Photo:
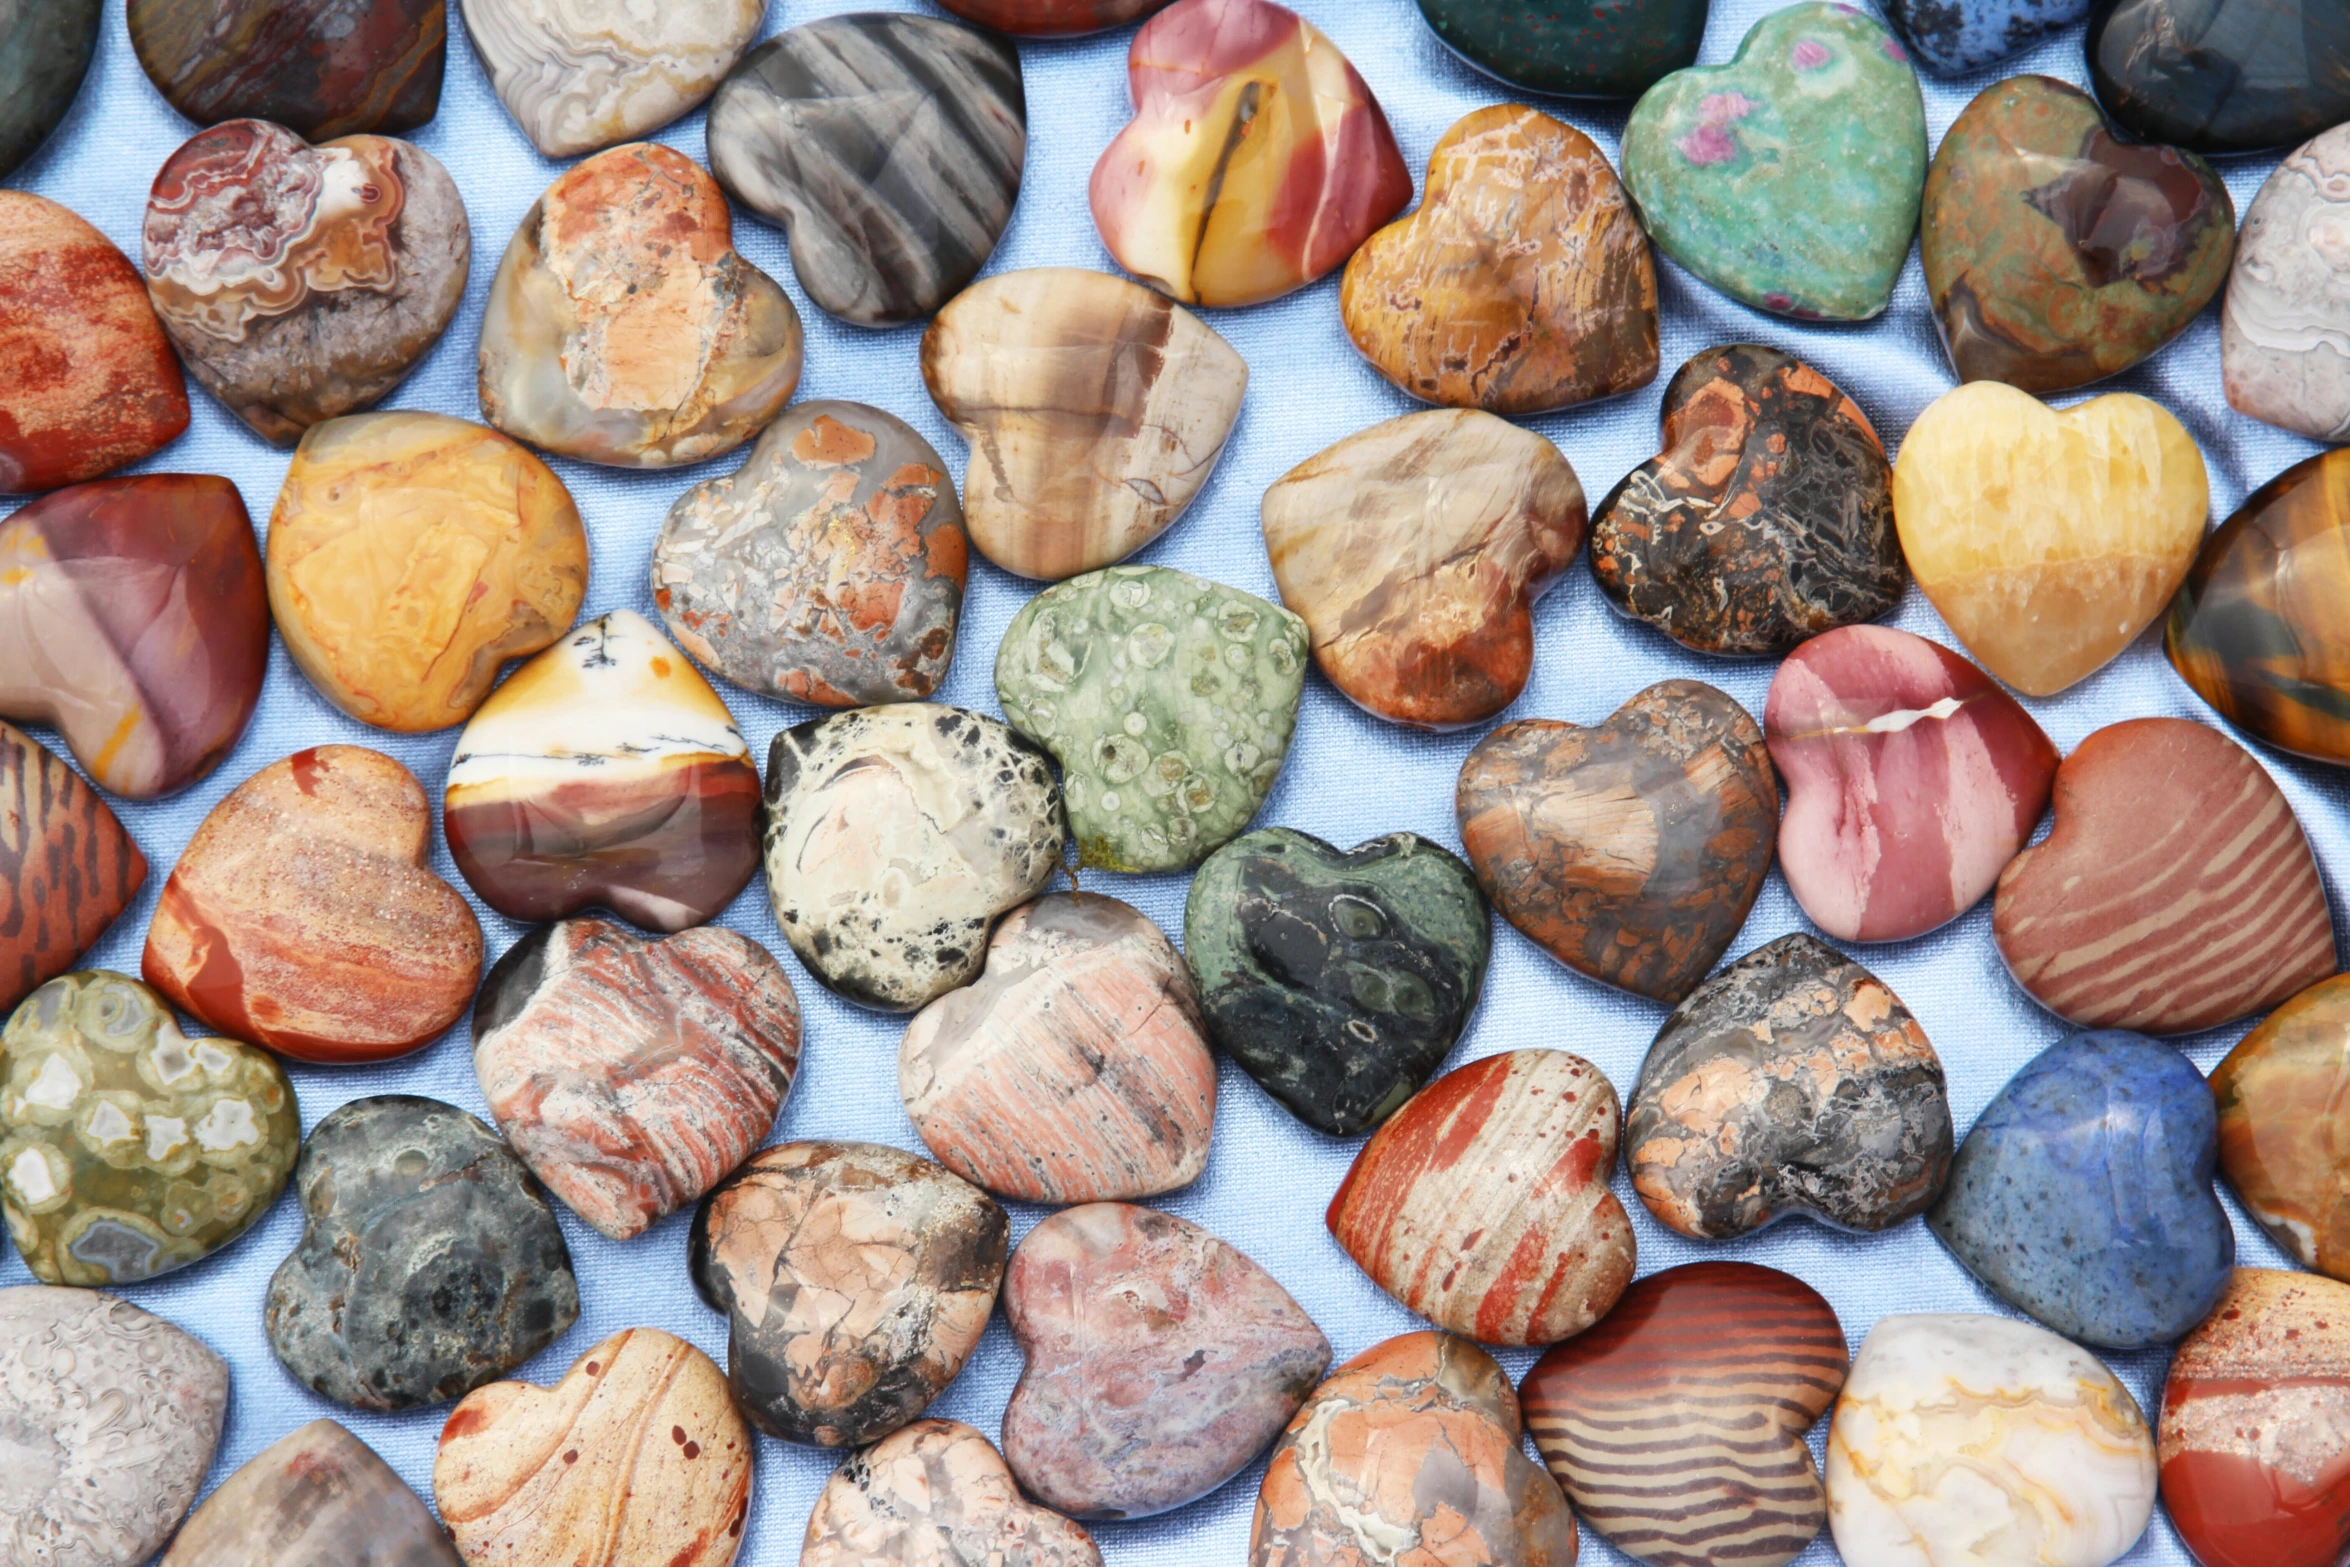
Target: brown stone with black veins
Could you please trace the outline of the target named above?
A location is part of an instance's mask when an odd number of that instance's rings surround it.
[[[70,969],[132,901],[146,878],[148,862],[103,799],[68,766],[19,730],[0,721],[0,1014],[6,1013],[45,982]]]
[[[143,69],[171,105],[199,125],[244,118],[273,121],[309,139],[412,130],[433,119],[441,96],[447,29],[445,0],[131,0],[126,8],[129,37]]]
[[[1535,718],[1505,725],[1481,741],[1462,764],[1455,805],[1467,857],[1487,895],[1510,922],[1561,961],[1607,984],[1673,1004],[1689,993],[1737,936],[1771,866],[1778,825],[1777,782],[1759,727],[1735,701],[1710,685],[1676,678],[1648,687],[1596,727]]]
[[[956,1567],[968,1563],[1007,1567],[1101,1567],[1101,1555],[1084,1527],[1023,1498],[1007,1466],[982,1433],[959,1422],[925,1418],[848,1457],[828,1480],[809,1517],[799,1567]]]

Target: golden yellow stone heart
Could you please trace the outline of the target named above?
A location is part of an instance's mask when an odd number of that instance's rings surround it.
[[[2028,695],[2049,696],[2088,676],[2118,654],[2160,613],[2188,569],[2201,540],[2210,504],[2206,468],[2192,437],[2174,416],[2153,401],[2131,394],[2108,394],[2061,412],[2002,382],[1965,384],[1934,402],[1911,428],[1895,464],[1894,505],[1901,546],[1917,582],[1970,653],[2000,679]]]

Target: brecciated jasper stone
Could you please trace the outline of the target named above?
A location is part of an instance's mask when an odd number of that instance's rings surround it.
[[[12,725],[0,722],[0,1010],[11,1010],[41,985],[69,970],[129,905],[147,877],[147,860],[104,800],[73,769]]]
[[[1179,518],[1212,472],[1238,417],[1248,378],[1247,361],[1200,319],[1139,285],[1094,271],[1040,267],[982,279],[942,308],[922,339],[920,363],[931,399],[970,444],[963,493],[972,542],[992,563],[1019,576],[1056,580],[1115,563],[1151,542]]]
[[[2089,75],[2098,97],[2129,135],[2141,140],[2173,142],[2208,154],[2254,152],[2297,142],[2350,118],[2350,15],[2331,0],[2101,0],[2091,11],[2085,44]]]
[[[2026,393],[1995,381],[1958,386],[1929,405],[1903,439],[1892,490],[1902,549],[1920,585],[1955,635],[1989,671],[2027,695],[2051,696],[2094,672],[2122,652],[2161,612],[2194,559],[2211,506],[2205,463],[2188,429],[2159,404],[2133,394],[2108,394],[2059,412]]]
[[[2350,126],[2336,126],[2292,152],[2273,170],[2247,209],[2225,295],[2221,328],[2221,367],[2227,400],[2238,412],[2322,442],[2350,440],[2350,356],[2340,346],[2345,329],[2344,297],[2350,297]]]
[[[1806,1432],[1832,1406],[1849,1366],[1844,1334],[1832,1306],[1812,1288],[1786,1273],[1748,1263],[1715,1261],[1682,1265],[1642,1279],[1594,1329],[1547,1352],[1527,1375],[1519,1393],[1535,1445],[1585,1524],[1626,1554],[1667,1567],[1782,1567],[1805,1550],[1827,1521],[1826,1493],[1806,1443]]]
[[[194,1262],[237,1239],[261,1217],[287,1181],[300,1147],[300,1122],[294,1091],[282,1067],[268,1053],[229,1038],[187,1038],[161,996],[133,979],[107,971],[80,971],[49,981],[15,1009],[0,1036],[0,1205],[20,1259],[44,1283],[97,1286],[137,1283]]]
[[[969,542],[955,488],[938,453],[910,425],[879,409],[852,402],[817,400],[797,404],[768,425],[743,468],[690,489],[673,504],[653,549],[652,593],[671,634],[705,665],[738,685],[766,695],[836,707],[929,698],[951,664],[967,575]]]
[[[1665,1225],[1695,1239],[1731,1239],[1798,1212],[1851,1232],[1878,1232],[1922,1212],[1942,1190],[1950,1168],[1953,1134],[1943,1066],[1914,1016],[1874,974],[1806,934],[1783,936],[1723,969],[1683,1000],[1661,1027],[1642,1066],[1626,1121],[1626,1161],[1642,1202]]]
[[[1464,761],[1455,794],[1465,852],[1483,888],[1505,918],[1564,964],[1609,984],[1671,1004],[1686,996],[1736,938],[1770,868],[1778,822],[1777,785],[1760,729],[1730,697],[1701,682],[1669,679],[1636,694],[1603,723],[1589,728],[1542,718],[1506,724],[1483,739]]]
[[[263,769],[224,798],[198,827],[166,883],[149,929],[141,970],[147,981],[214,1030],[298,1060],[330,1064],[368,1063],[402,1055],[436,1038],[465,1010],[480,976],[484,948],[478,920],[461,895],[429,867],[430,807],[423,789],[398,761],[364,747],[329,746],[307,749]]]
[[[569,1328],[579,1313],[578,1289],[560,1228],[540,1189],[515,1154],[483,1123],[455,1106],[407,1095],[380,1095],[347,1102],[322,1119],[306,1141],[294,1184],[305,1214],[304,1234],[269,1282],[264,1320],[271,1347],[288,1372],[326,1398],[365,1410],[391,1412],[449,1400],[512,1371]]]
[[[1170,0],[939,0],[944,9],[986,27],[1011,34],[1036,37],[1074,37],[1110,29],[1147,16],[1166,6]]]
[[[1935,930],[1979,902],[2030,836],[2048,799],[2058,759],[2055,747],[2026,711],[1975,666],[1927,639],[1887,627],[1854,625],[1811,639],[1785,658],[1771,681],[1763,720],[1771,754],[1790,795],[1778,839],[1779,866],[1805,914],[1829,936],[1863,942],[1901,940]]]
[[[474,1063],[483,1099],[510,1144],[535,1175],[590,1225],[614,1239],[627,1240],[710,1189],[768,1136],[801,1060],[801,1025],[797,1001],[785,969],[764,947],[732,930],[705,925],[653,942],[601,919],[571,919],[537,928],[508,950],[486,977],[473,1011]]]
[[[1939,76],[1961,76],[2005,58],[2035,43],[2042,35],[2078,20],[2089,8],[2091,0],[1886,0],[1885,12],[1925,70]]]
[[[94,56],[101,18],[101,0],[49,0],[41,5],[12,7],[6,34],[0,36],[0,177],[5,177],[33,155],[69,110]]]
[[[619,609],[577,628],[515,673],[476,712],[455,746],[444,796],[444,825],[456,865],[477,894],[497,911],[525,921],[559,918],[599,903],[650,929],[673,932],[717,917],[757,870],[758,770],[728,710],[699,672],[641,614]]]
[[[2043,1005],[2077,1026],[2180,1035],[2219,1026],[2274,1006],[2337,970],[2335,932],[2317,862],[2283,792],[2245,749],[2205,723],[2146,717],[2094,731],[2055,774],[2053,831],[2008,864],[1998,883],[1992,931],[2012,974]]]
[[[1427,402],[1514,415],[1538,413],[1631,390],[1651,382],[1659,365],[1655,272],[1646,237],[1621,183],[1600,148],[1578,129],[1529,107],[1504,105],[1477,109],[1450,127],[1431,154],[1424,198],[1417,212],[1372,234],[1346,265],[1340,303],[1347,331],[1367,359],[1402,390]]]
[[[1004,1455],[1025,1492],[1057,1510],[1081,1518],[1140,1518],[1179,1507],[1212,1491],[1245,1467],[1275,1439],[1328,1367],[1331,1347],[1312,1321],[1272,1276],[1231,1245],[1179,1217],[1125,1204],[1099,1202],[1054,1214],[1032,1229],[1012,1256],[1004,1285],[1005,1314],[1027,1360],[1002,1421]]]
[[[0,493],[37,491],[91,479],[151,455],[187,429],[189,410],[181,368],[136,268],[103,234],[66,207],[28,192],[0,189],[0,363],[10,367],[0,386]]]
[[[709,96],[754,40],[766,15],[767,0],[711,0],[695,5],[649,7],[626,0],[463,0],[462,13],[470,38],[497,95],[531,143],[548,159],[563,159],[643,136],[693,109]]]
[[[1081,865],[1133,873],[1186,869],[1241,832],[1265,800],[1286,759],[1302,694],[1309,645],[1305,623],[1289,611],[1236,589],[1168,567],[1116,567],[1057,584],[1024,604],[1001,639],[995,673],[998,699],[1011,726],[1048,749],[1063,766],[1063,786]]]
[[[811,1512],[799,1560],[801,1567],[882,1567],[886,1564],[1003,1563],[1026,1567],[1101,1567],[1100,1553],[1085,1528],[1024,1498],[1006,1464],[982,1433],[957,1421],[920,1419],[850,1456],[832,1473]]]
[[[514,1381],[495,1382],[471,1392],[450,1415],[440,1435],[432,1475],[435,1502],[460,1554],[474,1567],[541,1563],[566,1567],[729,1567],[739,1546],[752,1495],[753,1440],[717,1367],[700,1350],[656,1328],[624,1329],[585,1351],[553,1389]]]
[[[1488,1567],[1573,1567],[1577,1554],[1576,1524],[1557,1487],[1522,1451],[1519,1405],[1503,1368],[1477,1346],[1450,1334],[1422,1331],[1384,1340],[1340,1367],[1306,1400],[1274,1449],[1255,1509],[1248,1567],[1380,1567],[1416,1556]],[[1408,1555],[1398,1556],[1398,1542],[1410,1542]]]
[[[898,1052],[899,1087],[909,1119],[924,1143],[950,1170],[999,1196],[1059,1205],[1157,1195],[1189,1184],[1205,1169],[1215,1117],[1216,1069],[1185,962],[1151,920],[1123,902],[1098,895],[1050,894],[1015,910],[995,929],[981,976],[933,1001],[907,1025]]]
[[[884,1145],[799,1141],[766,1149],[704,1200],[693,1224],[688,1265],[703,1300],[729,1319],[728,1376],[741,1411],[769,1435],[825,1447],[862,1446],[912,1421],[958,1374],[986,1327],[1005,1270],[1008,1216],[993,1200],[939,1165]]]
[[[1380,1124],[1420,1088],[1455,1043],[1477,1003],[1490,953],[1490,913],[1470,867],[1439,845],[1410,833],[1387,834],[1345,851],[1292,828],[1272,827],[1245,835],[1209,857],[1191,883],[1185,915],[1186,955],[1215,1041],[1294,1115],[1325,1132],[1347,1137]]]
[[[2336,1108],[2350,1088],[2350,977],[2336,977],[2314,986],[2278,1007],[2235,1046],[2210,1074],[2210,1087],[2218,1110],[2219,1168],[2247,1211],[2277,1245],[2301,1264],[2338,1279],[2350,1274],[2350,1150],[2340,1146]]]
[[[560,174],[524,217],[502,259],[487,302],[479,348],[479,398],[485,420],[512,435],[560,455],[622,467],[658,468],[695,462],[727,452],[757,434],[789,401],[802,367],[802,331],[795,307],[779,285],[733,250],[730,212],[719,186],[693,160],[661,144],[635,143],[597,155]]]
[[[1026,150],[1026,107],[1019,54],[1010,41],[936,17],[868,12],[822,18],[787,30],[751,52],[720,86],[709,107],[708,142],[712,171],[727,193],[754,213],[784,227],[795,275],[818,308],[858,325],[880,327],[927,317],[967,285],[985,263],[1008,223],[1018,194]]]
[[[23,1284],[0,1291],[0,1429],[6,1430],[7,1471],[0,1479],[0,1556],[13,1563],[84,1567],[139,1567],[162,1545],[193,1501],[211,1463],[222,1430],[229,1390],[229,1366],[202,1341],[129,1303],[88,1290]]]
[[[1733,344],[1701,351],[1668,384],[1662,409],[1663,451],[1627,474],[1601,504],[1592,525],[1590,562],[1595,580],[1616,608],[1698,651],[1726,655],[1780,655],[1811,635],[1885,615],[1897,605],[1907,580],[1894,522],[1893,469],[1866,414],[1826,376],[1788,355],[1756,344]]]
[[[2035,1567],[2105,1567],[2132,1549],[2151,1519],[2156,1493],[2156,1448],[2129,1389],[2090,1353],[2036,1325],[1982,1314],[1883,1316],[1870,1331],[1846,1378],[1829,1431],[1825,1475],[1835,1547],[1845,1563],[2031,1563]]]
[[[157,1567],[248,1567],[263,1561],[275,1567],[463,1567],[463,1562],[433,1514],[389,1465],[336,1421],[321,1418],[299,1428],[262,1451],[224,1480],[182,1527]]]
[[[764,804],[766,871],[777,923],[799,957],[823,984],[850,999],[882,1010],[911,1012],[980,975],[989,931],[999,916],[1043,892],[1063,858],[1065,835],[1060,795],[1046,757],[997,720],[940,704],[901,703],[835,715],[778,732],[770,749]]]
[[[1437,410],[1404,415],[1347,437],[1293,468],[1266,490],[1260,509],[1266,546],[1283,602],[1306,621],[1317,665],[1340,691],[1371,714],[1416,727],[1445,730],[1482,722],[1514,702],[1529,678],[1534,654],[1532,607],[1570,564],[1585,535],[1586,499],[1573,467],[1548,439],[1480,410]]]
[[[1140,28],[1128,53],[1128,82],[1136,113],[1096,162],[1089,188],[1091,212],[1108,252],[1124,269],[1175,300],[1208,306],[1240,306],[1278,298],[1328,273],[1411,200],[1412,178],[1384,114],[1365,82],[1330,39],[1305,19],[1270,0],[1179,0]]]
[[[1607,1313],[1632,1278],[1636,1247],[1628,1216],[1608,1186],[1616,1163],[1620,1115],[1616,1092],[1595,1066],[1564,1050],[1518,1050],[1479,1060],[1443,1076],[1409,1101],[1364,1145],[1326,1213],[1330,1233],[1383,1290],[1440,1327],[1498,1345],[1546,1345],[1581,1332]]]
[[[269,615],[261,558],[241,495],[230,481],[211,475],[153,474],[88,482],[35,500],[0,522],[0,714],[52,724],[101,788],[137,800],[170,793],[209,773],[240,738],[258,703],[268,657]]]
[[[587,586],[588,544],[578,511],[556,474],[520,445],[478,425],[428,412],[386,412],[334,420],[306,432],[287,473],[267,531],[267,580],[274,623],[295,663],[330,702],[360,720],[400,731],[428,731],[461,722],[483,701],[507,660],[539,652],[570,628]]]
[[[1469,64],[1509,84],[1542,93],[1594,97],[1634,97],[1667,73],[1694,64],[1708,13],[1702,0],[1481,0],[1419,0],[1420,13],[1438,38]]]
[[[2203,1567],[2335,1567],[2350,1550],[2350,1288],[2329,1280],[2269,1269],[2240,1269],[2210,1316],[2178,1345],[2163,1388],[2158,1447],[2161,1498],[2173,1525]]]
[[[1945,345],[1961,381],[2001,380],[2035,394],[2062,391],[2112,375],[2148,357],[2188,325],[2226,280],[2234,244],[2234,208],[2225,184],[2201,157],[2169,147],[2119,141],[2087,93],[2053,78],[2027,74],[1995,83],[1970,101],[1941,141],[1925,184],[1920,236],[1926,285]]]
[[[247,118],[273,122],[309,139],[413,130],[434,118],[442,90],[447,23],[447,0],[393,0],[354,11],[337,0],[128,0],[128,33],[142,68],[173,107],[200,125]]]

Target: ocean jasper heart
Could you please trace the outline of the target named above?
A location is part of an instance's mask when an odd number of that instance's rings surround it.
[[[1666,254],[1727,295],[1760,308],[1802,318],[1865,320],[1884,311],[1915,229],[1927,159],[1922,93],[1903,47],[1880,23],[1847,5],[1803,3],[1775,12],[1750,31],[1731,64],[1678,71],[1650,88],[1632,111],[1623,139],[1623,173],[1653,238]]]

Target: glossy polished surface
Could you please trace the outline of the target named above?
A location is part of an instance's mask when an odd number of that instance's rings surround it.
[[[94,57],[101,22],[102,0],[42,0],[38,3],[15,5],[0,26],[0,178],[31,158],[70,109]]]
[[[2247,210],[2225,298],[2221,327],[2221,365],[2227,401],[2236,411],[2322,442],[2338,443],[2350,438],[2350,124],[2323,133],[2288,155],[2266,179]]]
[[[2219,1112],[2219,1168],[2245,1209],[2277,1245],[2302,1265],[2338,1279],[2350,1276],[2350,1123],[2338,1111],[2350,1094],[2350,977],[2338,976],[2314,985],[2277,1008],[2238,1043],[2210,1074],[2210,1088]]]
[[[477,58],[515,123],[547,160],[564,159],[645,135],[693,109],[711,94],[756,36],[767,13],[767,0],[705,0],[692,4],[644,4],[637,0],[463,0],[463,17]]]
[[[810,1513],[798,1561],[801,1567],[889,1567],[893,1564],[1005,1563],[1026,1567],[1103,1567],[1100,1552],[1085,1528],[1024,1498],[1006,1464],[985,1435],[971,1427],[951,1420],[918,1420],[849,1457],[832,1472]]]
[[[2086,53],[2091,83],[2112,116],[2134,136],[2216,154],[2254,151],[2298,142],[2350,117],[2350,13],[2335,0],[2098,0],[2088,23]]]
[[[462,1567],[462,1561],[439,1522],[386,1462],[334,1420],[317,1419],[274,1442],[226,1478],[181,1529],[157,1567],[249,1567],[264,1561],[275,1567]]]
[[[12,725],[0,722],[0,1007],[10,1010],[45,982],[68,971],[130,904],[147,877],[147,860],[105,802],[71,767]]]
[[[1420,13],[1438,38],[1471,65],[1505,83],[1539,93],[1595,97],[1632,97],[1666,74],[1694,63],[1708,17],[1705,0],[1444,0],[1419,0]]]
[[[355,8],[345,0],[129,0],[126,10],[131,45],[159,93],[200,126],[247,118],[274,122],[312,141],[364,133],[392,134],[414,129],[433,119],[441,97],[448,16],[446,0],[384,0]]]

